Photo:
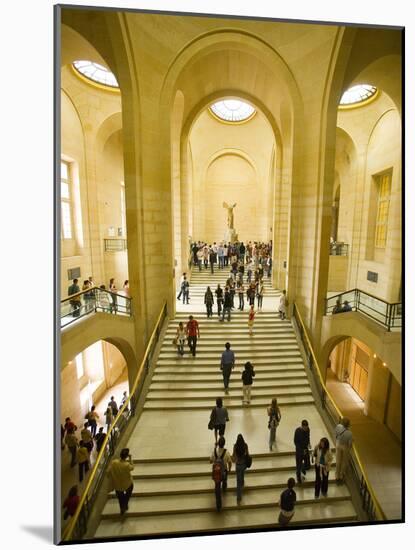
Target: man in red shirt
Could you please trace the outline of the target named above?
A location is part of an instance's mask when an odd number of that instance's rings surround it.
[[[188,342],[192,355],[194,356],[196,355],[196,351],[197,339],[200,338],[200,334],[198,322],[194,319],[192,315],[190,315],[189,320],[186,326],[186,333],[188,338]]]

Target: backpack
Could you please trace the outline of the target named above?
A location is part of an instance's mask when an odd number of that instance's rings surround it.
[[[251,385],[252,383],[252,372],[249,370],[244,370],[242,374],[242,380],[244,385]]]
[[[223,459],[227,449],[223,449],[223,452],[221,456],[218,456],[216,448],[215,449],[214,453],[215,455],[215,459],[212,466],[212,479],[215,483],[219,483],[223,481],[225,478],[225,464]]]

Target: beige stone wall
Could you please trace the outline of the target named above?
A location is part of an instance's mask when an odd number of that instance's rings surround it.
[[[401,200],[401,132],[400,117],[393,103],[386,94],[381,93],[379,97],[367,106],[346,111],[339,111],[338,124],[348,137],[342,139],[336,159],[340,171],[341,194],[339,228],[339,239],[350,243],[350,260],[347,287],[358,288],[392,303],[397,301],[401,282],[401,218],[400,214]],[[386,249],[382,250],[371,259],[368,255],[368,241],[373,238],[373,226],[376,213],[371,195],[374,186],[373,175],[392,169],[392,189],[390,205]],[[367,280],[367,271],[378,272],[378,284]],[[348,155],[350,160],[348,169],[339,161],[342,155]],[[349,146],[344,145],[349,141]]]
[[[66,298],[68,285],[67,270],[74,267],[81,267],[80,288],[84,279],[92,276],[97,284],[104,284],[108,287],[110,277],[115,277],[119,289],[128,277],[127,252],[104,252],[104,238],[109,237],[109,228],[114,227],[116,235],[121,222],[120,185],[124,178],[122,135],[119,120],[115,116],[121,112],[120,94],[100,90],[80,80],[67,65],[62,70],[61,148],[62,158],[70,162],[73,179],[73,204],[75,237],[72,241],[61,240],[62,253],[61,264],[61,295]]]
[[[341,292],[349,289],[346,288],[347,283],[348,259],[347,256],[330,256],[329,263],[328,286],[327,288],[328,292]]]
[[[192,151],[193,185],[193,238],[197,240],[206,240],[210,242],[225,240],[227,233],[227,213],[222,203],[237,204],[234,210],[234,226],[240,239],[245,241],[254,240],[268,241],[272,236],[269,229],[273,226],[273,214],[272,201],[275,183],[271,178],[271,156],[275,141],[270,125],[262,113],[258,112],[252,119],[243,124],[228,124],[218,121],[205,109],[194,124],[189,138]]]

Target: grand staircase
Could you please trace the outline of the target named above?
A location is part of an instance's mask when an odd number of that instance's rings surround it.
[[[230,531],[234,530],[277,527],[279,495],[286,486],[287,477],[295,476],[293,432],[304,417],[310,421],[312,443],[316,444],[321,437],[328,436],[333,446],[333,441],[317,411],[291,322],[279,320],[276,310],[279,292],[273,288],[267,279],[263,310],[256,317],[253,336],[248,336],[247,311],[233,310],[231,322],[219,322],[216,314],[207,320],[203,303],[203,294],[208,284],[213,288],[226,280],[227,273],[192,272],[189,305],[181,306],[174,319],[169,322],[141,416],[129,443],[135,461],[134,490],[127,513],[120,519],[118,503],[114,493],[108,498],[95,537],[139,536]],[[253,457],[252,468],[246,472],[242,503],[237,506],[235,472],[231,472],[221,514],[216,511],[209,457],[213,449],[213,435],[207,428],[209,413],[217,396],[222,396],[231,417],[225,432],[226,447],[231,452],[238,433],[243,433]],[[296,488],[297,504],[292,525],[307,525],[356,522],[357,516],[347,486],[336,486],[332,472],[327,498],[314,499],[314,473],[311,469],[304,484]],[[180,358],[171,344],[179,321],[186,321],[191,312],[199,322],[201,335],[195,359],[187,352]],[[273,397],[277,397],[283,419],[277,431],[277,448],[269,452],[266,408]],[[236,367],[231,377],[229,395],[225,395],[219,364],[225,341],[230,342],[236,356]],[[246,360],[252,361],[256,372],[250,406],[242,406],[241,371]]]

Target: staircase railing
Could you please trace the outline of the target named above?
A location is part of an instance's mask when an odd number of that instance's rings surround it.
[[[297,305],[294,303],[293,314],[296,324],[305,352],[307,359],[307,365],[312,375],[317,388],[321,406],[325,410],[333,428],[338,424],[343,416],[332,396],[328,390],[323,380],[319,366],[314,351]],[[352,477],[361,497],[361,505],[368,515],[370,521],[385,521],[386,517],[376,497],[372,486],[369,481],[361,459],[355,444],[353,444],[350,456],[350,464],[352,472]]]
[[[132,316],[132,298],[120,293],[108,291],[95,286],[88,289],[69,296],[61,301],[61,311],[60,315],[62,328],[87,315],[98,312],[128,316]]]
[[[330,315],[336,313],[335,308],[338,299],[342,305],[347,301],[351,311],[359,311],[374,320],[386,327],[389,332],[392,329],[402,327],[402,303],[389,303],[384,300],[358,289],[353,289],[330,297],[325,300],[326,307],[325,314]]]
[[[118,413],[110,427],[99,452],[75,513],[62,534],[62,541],[81,540],[87,530],[89,518],[109,463],[115,452],[117,443],[135,415],[139,398],[150,367],[150,363],[161,332],[161,328],[167,316],[167,303],[164,303],[148,343],[129,396],[120,408]]]

